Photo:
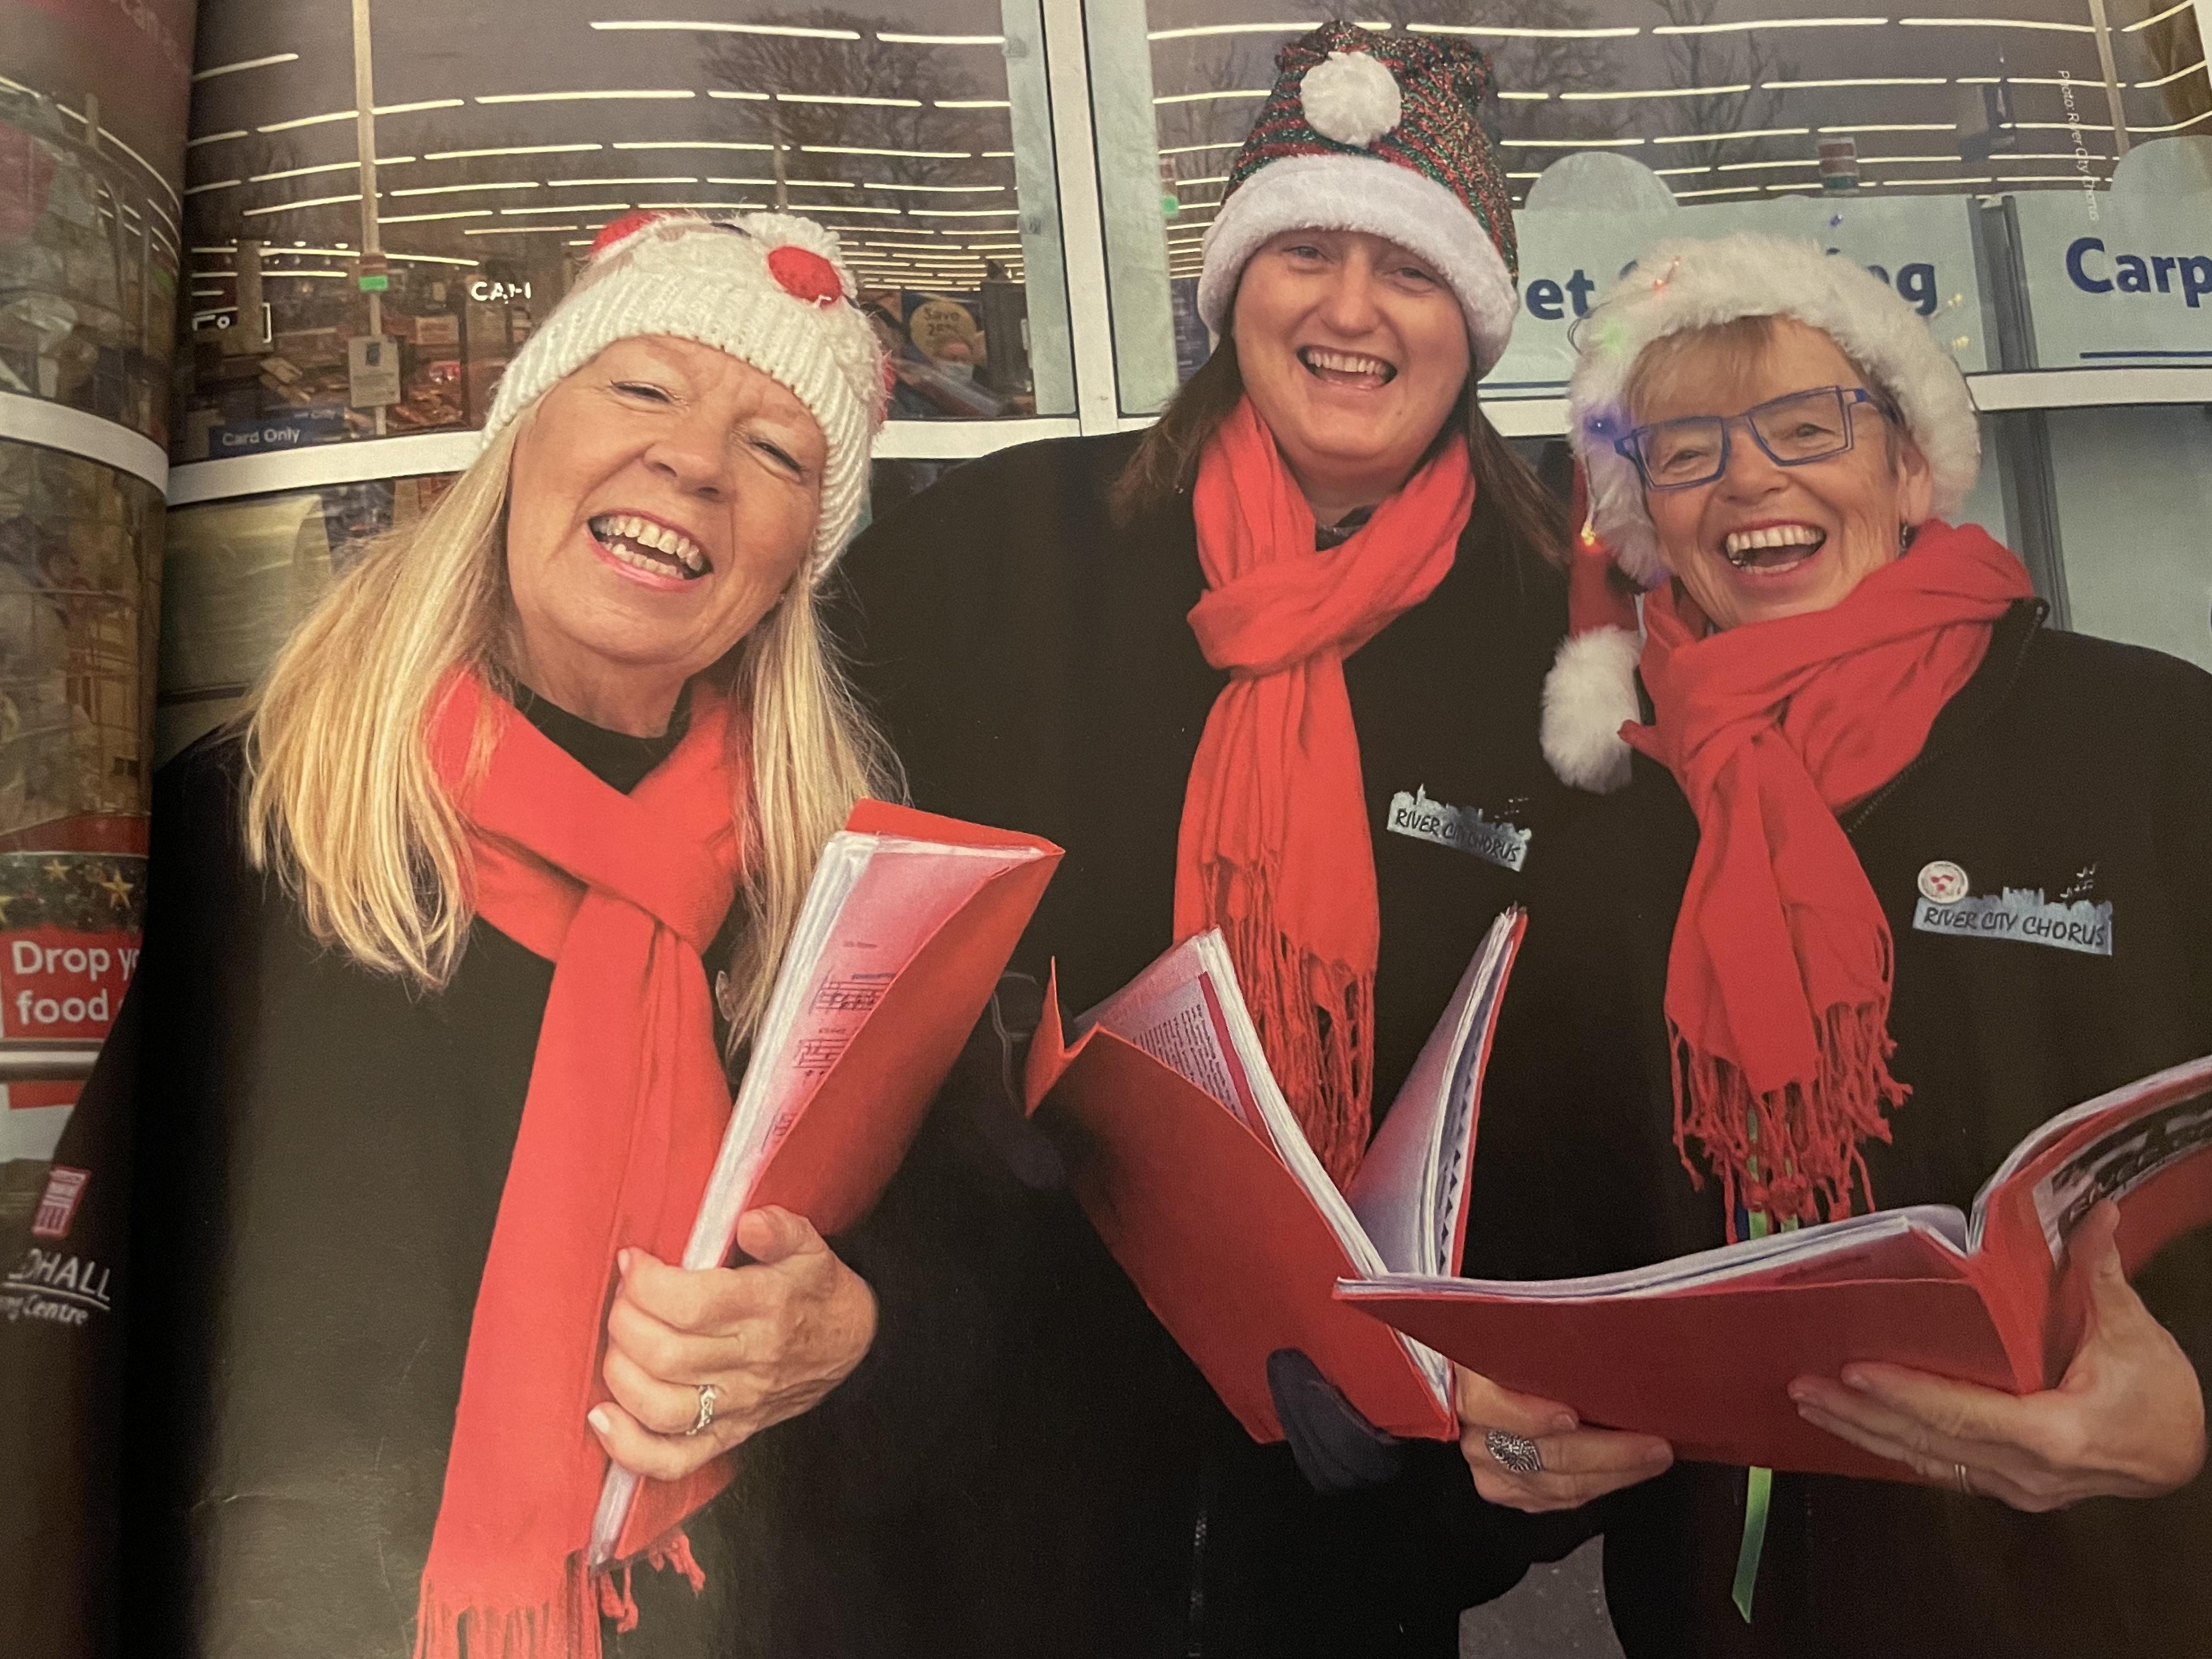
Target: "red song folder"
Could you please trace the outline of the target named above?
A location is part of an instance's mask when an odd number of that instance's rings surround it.
[[[1589,1423],[1664,1436],[1683,1460],[1900,1480],[1910,1474],[1800,1419],[1785,1389],[1799,1375],[1836,1376],[1849,1361],[1886,1361],[2020,1394],[2056,1386],[2080,1340],[2085,1313],[2064,1267],[2067,1238],[2099,1199],[2118,1200],[2121,1259],[2130,1273],[2172,1238],[2212,1218],[2212,1055],[2145,1078],[2054,1117],[2024,1140],[1984,1186],[1968,1217],[1947,1206],[1894,1209],[1753,1240],[1634,1270],[1577,1279],[1520,1282],[1413,1276],[1343,1279],[1337,1297],[1510,1389],[1566,1403]]]
[[[1456,1434],[1446,1363],[1427,1347],[1354,1314],[1331,1295],[1340,1276],[1440,1270],[1456,1261],[1464,1234],[1468,1166],[1481,1079],[1504,987],[1526,921],[1512,908],[1493,924],[1346,1191],[1340,1194],[1303,1135],[1266,1060],[1218,933],[1185,940],[1079,1023],[1081,1035],[1066,1044],[1054,994],[1029,1054],[1027,1087],[1031,1109],[1058,1113],[1076,1146],[1071,1173],[1077,1194],[1101,1237],[1154,1312],[1255,1441],[1283,1439],[1267,1381],[1267,1359],[1276,1349],[1299,1348],[1371,1423],[1401,1436],[1449,1439]]]
[[[1062,854],[1050,842],[865,799],[823,851],[765,1010],[682,1264],[695,1270],[725,1263],[742,1212],[775,1204],[806,1217],[823,1235],[836,1234],[866,1213],[896,1171],[937,1091],[985,1006]],[[639,1477],[610,1467],[592,1528],[591,1561],[626,1557],[652,1543],[672,1521],[637,1498]]]

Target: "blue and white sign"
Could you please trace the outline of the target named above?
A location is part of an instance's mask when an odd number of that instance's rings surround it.
[[[2212,368],[2212,193],[2158,200],[2117,189],[2091,196],[2070,190],[2023,193],[2015,204],[2039,366],[2045,368],[2179,366]]]
[[[1530,209],[1516,216],[1521,258],[1522,311],[1510,349],[1482,384],[1490,398],[1554,397],[1563,392],[1574,358],[1569,331],[1601,290],[1645,250],[1663,239],[1720,237],[1747,229],[1819,240],[1839,257],[1855,259],[1889,283],[1923,315],[1966,373],[1994,366],[1985,334],[1975,257],[1972,198],[1934,196],[1883,201],[1854,194],[1838,197],[1787,197],[1770,201],[1690,206],[1634,212]]]
[[[209,459],[280,451],[341,440],[346,436],[346,425],[342,411],[301,410],[252,421],[231,422],[214,427],[209,435]]]

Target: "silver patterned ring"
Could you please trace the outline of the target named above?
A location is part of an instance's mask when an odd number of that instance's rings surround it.
[[[1971,1497],[1978,1495],[1972,1482],[1971,1473],[1967,1466],[1961,1462],[1956,1462],[1954,1467],[1957,1484],[1962,1494]]]
[[[1507,1471],[1523,1476],[1541,1474],[1544,1468],[1540,1450],[1535,1440],[1492,1427],[1486,1432],[1485,1444],[1492,1458]]]
[[[695,1422],[684,1433],[686,1437],[696,1437],[706,1431],[714,1420],[718,1391],[716,1386],[711,1383],[697,1384],[697,1409]]]

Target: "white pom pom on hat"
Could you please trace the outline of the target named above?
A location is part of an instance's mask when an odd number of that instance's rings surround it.
[[[1300,85],[1301,106],[1308,125],[1323,137],[1348,145],[1366,147],[1395,128],[1402,116],[1402,99],[1399,86],[1388,67],[1370,53],[1335,51],[1304,74]]]
[[[1373,33],[1341,19],[1322,25],[1282,47],[1276,56],[1277,78],[1227,173],[1229,181],[1203,240],[1197,308],[1209,329],[1225,330],[1246,264],[1269,239],[1286,230],[1359,231],[1393,241],[1429,264],[1461,304],[1478,375],[1503,356],[1519,309],[1510,190],[1476,111],[1492,81],[1488,59],[1474,47],[1421,35]]]
[[[512,362],[499,384],[483,434],[486,441],[547,391],[617,341],[649,336],[682,337],[723,352],[776,380],[805,406],[823,432],[827,451],[811,576],[819,580],[854,532],[866,499],[870,450],[885,408],[884,357],[874,330],[851,301],[856,290],[834,232],[811,220],[789,214],[761,213],[720,219],[674,212],[634,215],[609,225],[592,250],[592,264]]]

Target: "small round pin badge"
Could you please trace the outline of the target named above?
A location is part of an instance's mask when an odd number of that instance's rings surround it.
[[[1962,867],[1954,862],[1938,860],[1929,862],[1919,872],[1917,878],[1918,891],[1933,902],[1947,906],[1964,898],[1969,891],[1969,878]]]

